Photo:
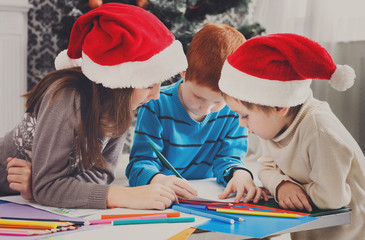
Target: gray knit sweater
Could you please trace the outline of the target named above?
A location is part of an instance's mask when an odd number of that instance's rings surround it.
[[[54,100],[50,103],[51,95],[51,90],[47,91],[37,105],[33,114],[26,113],[23,120],[11,131],[0,139],[0,195],[8,195],[17,193],[10,189],[7,181],[6,160],[9,157],[17,157],[32,162],[32,189],[34,199],[41,204],[58,207],[79,208],[106,208],[106,199],[109,185],[115,178],[115,169],[123,147],[125,136],[113,139],[101,137],[100,142],[102,153],[107,162],[108,166],[106,170],[99,169],[94,166],[89,169],[84,169],[81,164],[81,160],[75,157],[75,137],[74,130],[77,125],[77,117],[79,106],[79,97],[75,90],[68,89],[60,91]]]

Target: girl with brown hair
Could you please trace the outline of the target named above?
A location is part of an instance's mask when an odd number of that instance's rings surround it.
[[[151,99],[158,99],[161,82],[185,69],[187,64],[181,45],[172,34],[155,16],[144,10],[134,6],[116,3],[110,3],[93,10],[82,16],[76,21],[71,34],[68,49],[60,53],[55,60],[56,71],[49,74],[27,93],[26,112],[23,120],[11,131],[0,139],[0,195],[21,194],[26,198],[33,198],[41,204],[60,207],[89,208],[123,207],[141,209],[163,209],[171,205],[176,196],[170,188],[157,184],[134,188],[108,185],[115,179],[115,168],[124,144],[125,133],[131,122],[133,110]],[[25,159],[32,164],[31,184],[32,194],[16,185],[27,167],[21,166],[19,159]]]

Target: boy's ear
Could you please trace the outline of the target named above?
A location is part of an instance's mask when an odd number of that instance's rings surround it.
[[[180,76],[185,79],[186,71],[182,71],[181,73],[180,71]]]
[[[286,116],[289,110],[289,108],[287,107],[275,107],[275,111],[280,115],[278,116]]]

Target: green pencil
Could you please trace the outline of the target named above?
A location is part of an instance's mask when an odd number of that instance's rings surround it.
[[[184,178],[177,172],[177,171],[168,161],[162,154],[163,153],[159,152],[151,142],[148,142],[149,145],[156,154],[161,161],[178,177],[182,179]]]

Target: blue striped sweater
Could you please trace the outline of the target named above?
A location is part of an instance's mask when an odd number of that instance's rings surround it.
[[[178,87],[182,80],[174,84],[161,88],[160,97],[158,100],[152,100],[142,106],[139,111],[137,119],[132,149],[130,155],[130,161],[126,169],[126,176],[128,177],[130,186],[139,186],[148,184],[152,178],[158,173],[162,173],[166,175],[171,175],[174,173],[163,165],[152,150],[147,143],[151,141],[156,147],[168,160],[181,175],[187,179],[201,179],[205,178],[216,177],[217,181],[226,185],[232,176],[234,169],[243,169],[247,170],[242,160],[247,151],[247,129],[239,126],[238,115],[225,106],[221,111],[208,114],[202,122],[198,122],[192,119],[188,114],[180,100],[178,94]]]

